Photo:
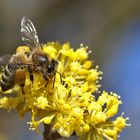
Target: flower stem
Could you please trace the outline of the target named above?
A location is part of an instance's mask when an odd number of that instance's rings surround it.
[[[43,140],[58,140],[58,139],[62,137],[56,132],[52,132],[51,130],[52,126],[50,125],[48,125],[44,124],[44,129],[43,136]]]

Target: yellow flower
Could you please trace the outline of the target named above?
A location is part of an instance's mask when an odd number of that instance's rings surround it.
[[[126,125],[126,123],[127,117],[126,119],[121,116],[122,117],[118,117],[113,121],[111,121],[110,118],[117,114],[119,104],[121,104],[121,102],[119,99],[120,97],[116,94],[111,92],[110,94],[104,91],[99,97],[97,100],[98,101],[94,101],[88,106],[88,110],[89,114],[85,115],[86,121],[89,125],[90,123],[90,130],[87,135],[89,136],[86,136],[90,139],[92,139],[93,136],[90,134],[98,135],[95,137],[101,137],[101,136],[109,140],[116,140],[118,135]],[[85,136],[84,137],[85,139]]]
[[[101,78],[102,71],[101,73],[98,69],[98,66],[94,66],[92,62],[88,59],[88,48],[83,46],[76,50],[72,49],[69,43],[66,43],[62,45],[56,42],[49,42],[43,46],[43,51],[52,58],[58,61],[58,65],[56,74],[51,80],[45,81],[41,73],[33,72],[34,81],[32,82],[30,78],[29,74],[27,74],[23,90],[17,86],[12,89],[15,93],[16,91],[15,97],[7,97],[7,93],[3,93],[0,99],[0,107],[7,109],[17,109],[19,116],[24,116],[26,112],[31,112],[31,120],[28,124],[30,125],[30,129],[35,130],[39,132],[38,128],[41,123],[51,126],[51,132],[57,132],[60,136],[65,137],[69,137],[75,134],[82,140],[95,140],[93,139],[102,140],[105,138],[109,140],[116,140],[118,135],[126,125],[126,120],[123,116],[119,117],[112,121],[110,120],[118,111],[119,104],[121,104],[120,98],[117,94],[105,92],[99,95],[99,97],[96,101],[94,93],[98,91],[100,86],[98,82]],[[24,91],[24,93],[21,92]]]

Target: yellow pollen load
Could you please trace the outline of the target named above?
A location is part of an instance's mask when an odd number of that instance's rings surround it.
[[[89,53],[92,53],[87,47],[82,44],[80,46],[76,51],[71,47],[70,43],[60,44],[57,42],[49,42],[43,45],[43,51],[51,58],[58,61],[58,65],[56,69],[55,74],[51,79],[47,80],[44,79],[42,74],[35,71],[33,71],[33,81],[31,81],[29,73],[27,73],[24,87],[21,87],[17,84],[11,91],[12,96],[7,96],[7,93],[5,91],[0,97],[0,108],[7,109],[17,109],[18,115],[24,117],[26,113],[31,113],[31,120],[27,123],[30,125],[30,129],[40,132],[39,127],[42,123],[45,125],[50,127],[50,133],[45,135],[49,135],[54,132],[60,135],[59,136],[68,138],[76,134],[80,140],[92,140],[96,138],[96,140],[101,140],[105,139],[110,140],[116,140],[120,132],[125,128],[127,119],[121,115],[115,118],[115,116],[119,110],[119,106],[121,103],[120,96],[112,92],[100,91],[100,86],[99,81],[101,78],[102,72],[98,70],[100,68],[95,65],[89,58]],[[25,46],[21,46],[17,48],[16,52],[30,52],[29,47]]]
[[[22,53],[23,51],[23,53],[28,52],[30,52],[30,48],[27,46],[19,46],[16,50],[16,52]]]

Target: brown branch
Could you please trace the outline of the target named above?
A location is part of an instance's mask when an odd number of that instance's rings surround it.
[[[56,132],[52,132],[51,128],[53,127],[50,125],[48,125],[44,124],[43,138],[43,140],[57,140],[62,137],[61,136],[61,135]]]

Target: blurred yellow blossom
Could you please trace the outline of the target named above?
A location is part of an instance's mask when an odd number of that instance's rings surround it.
[[[46,83],[46,82],[40,73],[35,72],[33,73],[34,81],[30,81],[29,74],[27,74],[23,90],[17,85],[12,90],[17,93],[12,97],[8,97],[6,93],[2,93],[0,100],[0,107],[6,109],[17,109],[19,116],[23,117],[27,112],[31,112],[31,121],[27,123],[30,125],[30,129],[35,130],[39,132],[39,125],[42,123],[47,126],[51,126],[51,130],[46,134],[47,136],[51,133],[58,133],[62,137],[69,137],[73,135],[77,135],[80,140],[102,140],[105,138],[109,140],[116,140],[119,134],[126,125],[127,118],[123,118],[122,115],[113,120],[111,118],[117,114],[119,106],[122,103],[119,96],[113,92],[109,93],[104,90],[102,94],[98,92],[100,86],[98,82],[101,78],[102,72],[98,70],[98,66],[94,66],[92,62],[88,57],[89,53],[88,48],[83,45],[77,50],[72,49],[69,43],[66,43],[62,45],[56,42],[49,42],[43,46],[43,51],[59,62],[57,70],[56,75]],[[98,93],[98,99],[95,98],[95,93]]]

